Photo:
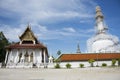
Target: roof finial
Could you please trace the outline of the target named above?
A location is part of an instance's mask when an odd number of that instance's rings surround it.
[[[31,29],[30,23],[28,21],[28,25],[27,28]]]

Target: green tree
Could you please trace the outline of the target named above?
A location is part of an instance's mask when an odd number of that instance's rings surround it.
[[[118,66],[120,66],[120,57],[118,60]]]
[[[57,55],[60,55],[61,53],[61,51],[59,49],[57,52]]]
[[[116,62],[116,59],[112,59],[112,66],[115,66]]]
[[[6,53],[5,46],[7,46],[9,43],[5,36],[4,36],[3,32],[0,32],[0,62],[4,62]]]
[[[87,61],[89,62],[91,67],[95,66],[94,65],[95,60],[94,59],[91,59]]]
[[[60,63],[61,59],[60,61],[60,57],[59,59],[55,59],[54,62],[59,63]]]

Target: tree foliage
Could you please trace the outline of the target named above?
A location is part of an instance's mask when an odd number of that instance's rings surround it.
[[[57,52],[57,55],[60,55],[61,53],[61,51],[59,49]]]
[[[94,65],[93,63],[96,61],[93,59],[88,60],[88,61],[90,64],[92,68]]]
[[[5,56],[6,55],[5,46],[6,46],[10,43],[8,41],[2,32],[0,32],[0,62],[4,62]]]
[[[118,66],[120,66],[120,57],[118,60]]]
[[[116,62],[116,59],[112,59],[112,66],[115,66]]]

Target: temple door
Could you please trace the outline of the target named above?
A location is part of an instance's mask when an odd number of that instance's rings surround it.
[[[21,61],[22,53],[20,53],[19,56],[19,63]]]
[[[33,53],[31,53],[30,58],[30,62],[33,62]]]
[[[27,52],[26,51],[25,58],[25,62],[28,62],[29,58],[27,57],[29,56]]]

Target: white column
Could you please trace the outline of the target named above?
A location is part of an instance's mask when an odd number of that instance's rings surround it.
[[[10,58],[9,56],[10,62],[12,61],[13,63],[13,57],[12,53],[13,54],[11,49]]]
[[[20,41],[20,44],[22,44],[22,41]]]
[[[7,49],[5,60],[5,65],[7,63],[8,53],[9,51]]]
[[[31,56],[32,50],[30,49],[28,49],[28,62],[30,62],[31,58]]]
[[[35,58],[35,51],[33,49],[33,63],[36,63]]]
[[[14,60],[14,63],[17,63],[18,61],[18,51],[17,49],[17,53]]]
[[[11,51],[10,51],[8,55],[8,59],[7,63],[10,63]]]
[[[35,41],[33,39],[33,44],[35,44]]]
[[[40,58],[39,56],[40,60],[40,63],[42,63],[42,54],[41,49],[39,55],[40,53]]]
[[[28,57],[28,62],[30,62],[30,53]]]
[[[21,61],[20,62],[24,63],[24,62],[25,56],[24,58],[25,52],[22,53]]]
[[[44,63],[46,63],[46,55],[45,50],[43,50],[44,58]]]

